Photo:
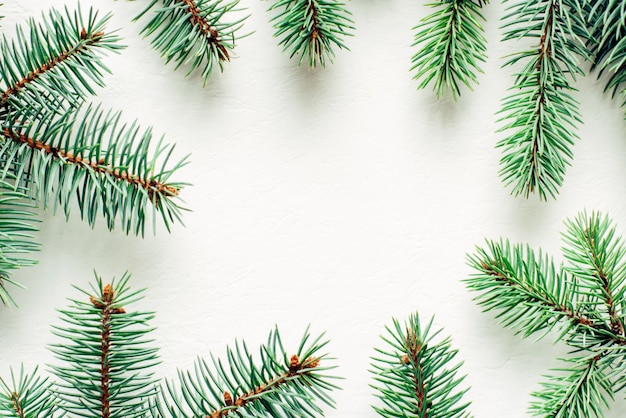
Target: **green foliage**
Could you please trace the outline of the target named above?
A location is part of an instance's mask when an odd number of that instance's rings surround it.
[[[450,92],[454,98],[461,94],[460,85],[463,84],[472,89],[472,84],[477,83],[477,73],[481,72],[480,65],[486,60],[486,39],[480,21],[484,19],[480,12],[481,7],[488,1],[478,0],[439,0],[428,5],[437,10],[422,20],[413,30],[416,30],[413,47],[418,49],[412,59],[411,71],[415,71],[414,79],[421,81],[417,87],[422,89],[432,82],[434,91],[439,98]]]
[[[511,132],[497,143],[503,152],[500,174],[505,184],[513,186],[512,194],[527,197],[532,193],[538,193],[541,199],[556,197],[567,167],[572,157],[571,149],[577,137],[575,130],[580,120],[577,101],[570,94],[575,90],[571,84],[577,74],[584,74],[579,65],[579,57],[587,55],[581,40],[574,29],[581,26],[573,24],[574,14],[570,12],[575,0],[551,0],[547,2],[516,0],[508,9],[508,13],[504,18],[506,31],[503,40],[529,38],[538,41],[537,45],[514,54],[504,65],[522,64],[523,68],[517,74],[511,94],[504,99],[500,113],[505,124],[500,131]]]
[[[581,213],[573,220],[566,222],[567,231],[563,234],[565,264],[558,266],[548,257],[525,246],[488,241],[486,249],[478,248],[474,255],[469,256],[469,265],[477,271],[466,280],[469,289],[478,293],[477,302],[487,310],[497,310],[499,321],[526,337],[535,334],[542,336],[553,330],[558,331],[557,338],[570,346],[572,350],[570,357],[561,360],[561,365],[548,376],[542,390],[533,394],[536,400],[531,406],[531,411],[538,416],[569,417],[600,417],[609,400],[626,386],[626,334],[624,325],[626,312],[625,284],[626,278],[626,250],[609,217],[594,213]]]
[[[153,46],[167,62],[174,61],[177,69],[182,65],[188,66],[187,75],[200,67],[205,85],[216,65],[222,70],[224,61],[229,61],[237,39],[241,37],[236,33],[243,27],[242,23],[247,17],[238,17],[229,22],[225,21],[237,10],[238,0],[226,2],[219,0],[153,0],[135,20],[140,18],[153,9],[152,17],[141,32],[146,36],[151,36]]]
[[[25,372],[22,366],[17,377],[11,369],[11,375],[10,384],[0,378],[0,416],[7,418],[45,418],[53,416],[57,411],[57,409],[50,394],[51,384],[48,378],[42,378],[37,375],[37,368],[30,375]],[[63,415],[55,415],[59,417]]]
[[[592,57],[592,68],[599,68],[599,75],[610,73],[605,90],[611,90],[613,95],[620,93],[623,99],[622,106],[626,107],[626,88],[624,84],[626,80],[626,3],[620,0],[602,0],[596,1],[584,0],[584,15],[586,19],[586,25],[589,31],[587,46]]]
[[[16,305],[7,288],[8,285],[22,287],[10,277],[11,271],[23,266],[28,266],[34,264],[33,260],[24,257],[25,255],[38,250],[39,246],[34,240],[32,233],[37,230],[34,224],[36,220],[32,211],[33,205],[21,191],[15,189],[10,183],[0,182],[0,301],[6,305]]]
[[[425,327],[421,325],[419,317],[417,313],[411,315],[405,325],[394,319],[392,328],[387,327],[388,335],[382,337],[386,347],[376,349],[378,357],[373,359],[371,372],[376,382],[377,397],[383,402],[384,406],[375,408],[379,415],[389,418],[399,417],[432,418],[458,418],[471,416],[468,411],[469,403],[463,403],[463,397],[468,389],[459,388],[466,376],[456,376],[462,363],[453,363],[457,351],[451,348],[450,338],[436,338],[440,341],[433,341],[441,331],[431,332],[432,318]]]
[[[333,48],[348,49],[344,44],[343,37],[351,35],[354,29],[353,22],[350,17],[351,13],[345,8],[345,4],[334,0],[278,0],[271,6],[270,11],[278,11],[277,15],[272,18],[276,31],[274,36],[281,39],[279,44],[283,46],[283,51],[289,54],[290,58],[299,56],[299,66],[305,59],[309,67],[313,68],[319,65],[324,67],[327,61],[332,62],[335,55]]]
[[[3,58],[0,62],[0,177],[3,208],[16,204],[15,194],[26,195],[35,206],[59,208],[68,216],[72,207],[78,206],[80,217],[93,226],[98,218],[104,218],[108,229],[114,229],[119,222],[126,233],[144,234],[147,217],[152,216],[153,228],[156,229],[156,218],[161,217],[168,231],[172,222],[180,219],[179,192],[184,183],[170,182],[170,177],[185,163],[185,159],[172,164],[170,160],[173,148],[160,141],[153,145],[151,130],[142,130],[137,123],[126,124],[119,113],[86,104],[87,98],[104,85],[103,77],[108,71],[101,59],[106,52],[118,52],[122,47],[117,36],[105,28],[110,15],[100,18],[94,10],[83,12],[79,6],[74,12],[66,8],[61,12],[53,9],[37,21],[30,19],[25,26],[17,26],[15,39],[10,40],[3,36],[0,40]],[[32,251],[37,248],[27,235],[34,230],[21,205],[6,222],[0,224],[0,298],[6,305],[11,299],[4,284],[10,282],[5,271],[29,263],[11,256]],[[16,227],[23,227],[21,237],[16,234]]]
[[[59,117],[55,113],[35,114],[28,108],[21,112],[17,120],[29,120],[34,121],[26,126],[15,125],[10,120],[4,127],[4,145],[0,150],[0,161],[6,170],[10,169],[17,182],[24,187],[31,187],[32,195],[44,207],[61,206],[67,218],[76,199],[81,217],[93,226],[99,216],[104,218],[109,229],[114,229],[118,218],[124,231],[144,235],[146,214],[152,211],[152,218],[154,222],[159,212],[168,231],[172,220],[180,220],[181,209],[175,202],[182,184],[168,182],[170,175],[184,164],[184,160],[168,167],[173,147],[159,143],[151,148],[152,136],[150,129],[142,131],[137,123],[127,124],[122,121],[120,112],[105,111],[98,107],[87,106],[83,109],[74,109]]]
[[[88,94],[94,94],[94,86],[104,86],[103,74],[109,71],[102,62],[103,53],[120,51],[121,47],[117,35],[106,32],[106,23],[110,18],[110,14],[101,18],[91,8],[86,15],[82,12],[80,6],[73,12],[66,7],[63,13],[53,9],[38,22],[31,18],[27,22],[26,27],[18,26],[15,40],[10,41],[3,35],[1,41],[3,58],[0,62],[0,111],[22,110],[28,108],[33,112],[63,112],[82,103]]]
[[[62,409],[77,416],[90,417],[128,418],[144,416],[148,409],[147,399],[155,393],[155,382],[149,369],[158,362],[157,349],[152,346],[148,335],[152,329],[149,324],[155,315],[150,312],[140,312],[127,310],[128,305],[141,298],[141,291],[131,291],[128,286],[129,275],[125,274],[120,280],[105,285],[98,276],[90,292],[78,289],[88,297],[88,301],[72,300],[72,305],[67,309],[59,311],[63,324],[54,327],[54,333],[64,341],[51,346],[51,350],[64,364],[51,368],[59,380],[53,392]]]
[[[78,289],[85,297],[80,299],[70,299],[71,306],[59,311],[62,323],[52,328],[61,341],[49,347],[61,364],[51,365],[51,371],[56,378],[54,382],[21,372],[18,380],[12,375],[11,387],[0,378],[0,416],[11,418],[94,417],[103,418],[223,417],[230,416],[279,418],[313,417],[324,415],[320,404],[335,405],[329,393],[336,388],[328,371],[333,369],[327,354],[321,352],[327,343],[321,335],[315,338],[306,330],[294,354],[288,357],[277,329],[269,333],[267,343],[261,346],[258,363],[250,353],[245,342],[235,344],[223,361],[212,356],[210,363],[199,357],[192,371],[178,371],[179,381],[158,382],[154,377],[153,366],[159,363],[158,352],[151,337],[153,313],[131,310],[130,305],[143,298],[143,290],[135,291],[129,287],[130,274],[124,274],[121,279],[106,284],[97,276],[89,291]]]
[[[314,417],[324,414],[317,401],[332,407],[334,403],[327,392],[338,388],[329,381],[333,378],[325,373],[334,367],[320,367],[320,362],[328,360],[327,355],[319,352],[328,342],[322,340],[322,336],[313,339],[307,330],[301,340],[296,354],[288,357],[277,329],[269,334],[268,343],[260,347],[260,364],[256,365],[245,343],[237,344],[227,350],[227,367],[218,359],[212,357],[211,365],[201,358],[196,361],[193,371],[179,371],[178,385],[168,381],[164,405],[159,404],[159,409],[162,416],[167,416],[166,411],[174,417],[198,416],[219,417],[231,414],[237,416],[272,417]],[[182,399],[178,394],[183,393]]]

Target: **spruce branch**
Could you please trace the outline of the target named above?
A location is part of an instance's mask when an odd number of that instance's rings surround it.
[[[345,4],[336,0],[278,0],[268,10],[279,12],[271,20],[276,30],[274,36],[280,39],[279,45],[283,46],[283,51],[289,54],[290,58],[299,55],[299,66],[305,61],[311,69],[317,66],[325,67],[327,61],[332,63],[335,55],[333,48],[348,49],[344,43],[343,38],[347,36],[351,36],[354,29],[351,13],[345,8]]]
[[[329,361],[326,354],[319,353],[328,342],[322,339],[323,334],[313,339],[307,329],[301,340],[296,354],[288,356],[284,348],[277,328],[270,333],[267,344],[260,347],[261,365],[256,365],[245,343],[236,343],[234,347],[227,350],[227,366],[220,360],[212,356],[212,369],[205,359],[199,358],[194,365],[193,371],[178,371],[178,384],[168,381],[163,391],[163,401],[158,406],[161,416],[188,417],[186,416],[217,418],[230,416],[279,417],[314,417],[323,414],[319,402],[332,407],[334,403],[327,392],[337,388],[331,381],[332,377],[325,372],[335,367],[324,364]],[[177,394],[182,393],[182,398]]]
[[[477,0],[438,0],[428,5],[437,9],[421,21],[419,25],[413,28],[416,32],[412,46],[418,50],[411,59],[412,65],[410,70],[415,72],[413,78],[419,81],[418,89],[423,89],[432,82],[435,93],[440,98],[450,92],[455,99],[461,94],[460,85],[465,85],[471,90],[473,84],[477,83],[477,73],[482,72],[480,65],[486,60],[486,39],[480,21],[485,19],[479,11],[489,1]]]
[[[8,286],[24,287],[11,277],[11,272],[21,267],[35,264],[34,260],[30,259],[27,255],[40,249],[39,244],[35,242],[32,235],[37,229],[34,224],[36,220],[33,210],[33,204],[21,190],[15,190],[14,185],[1,181],[0,186],[0,301],[5,305],[16,305],[10,293]]]
[[[59,311],[61,324],[53,326],[53,332],[61,340],[49,347],[61,364],[51,365],[51,371],[57,380],[51,381],[21,372],[18,380],[12,375],[12,386],[0,377],[0,416],[10,418],[53,418],[70,417],[97,418],[244,417],[285,418],[316,417],[323,415],[322,406],[335,406],[329,393],[336,388],[328,371],[335,368],[327,354],[322,352],[327,343],[323,334],[315,338],[306,330],[292,356],[287,355],[277,329],[269,333],[268,342],[260,347],[260,361],[254,361],[244,341],[228,349],[225,362],[212,357],[212,365],[199,357],[192,371],[179,371],[179,384],[169,381],[161,383],[154,378],[153,367],[159,363],[158,352],[151,337],[153,312],[133,311],[131,305],[143,298],[143,290],[135,291],[129,287],[130,275],[126,272],[121,278],[106,284],[97,275],[89,290],[78,289],[84,297],[70,300],[70,307]]]
[[[599,69],[598,78],[605,73],[610,74],[604,91],[612,91],[613,96],[620,94],[623,100],[622,106],[626,108],[626,4],[619,0],[601,0],[595,1],[583,0],[584,8],[585,23],[588,29],[587,45],[592,59],[592,69]]]
[[[611,383],[606,374],[602,362],[602,355],[595,355],[591,358],[581,357],[562,359],[563,366],[555,372],[565,371],[565,375],[560,374],[547,376],[548,380],[542,383],[542,390],[532,394],[539,400],[531,403],[530,410],[534,416],[561,418],[578,417],[604,417],[603,410],[608,407],[608,399],[612,399]]]
[[[248,16],[235,18],[227,21],[237,10],[238,0],[225,2],[221,0],[152,0],[149,5],[134,19],[139,19],[153,9],[152,17],[141,32],[144,36],[152,37],[152,45],[168,63],[173,60],[176,64],[175,69],[183,65],[189,65],[187,76],[200,67],[206,85],[215,66],[222,70],[224,61],[229,61],[237,39],[242,37],[236,33],[243,27],[243,22]]]
[[[387,335],[382,337],[386,347],[376,349],[378,357],[373,359],[371,372],[376,382],[373,386],[377,393],[377,397],[384,403],[384,407],[374,407],[378,414],[384,417],[447,418],[471,417],[468,409],[470,402],[463,403],[463,397],[468,390],[460,387],[465,377],[457,375],[462,363],[452,364],[458,352],[451,347],[450,338],[444,338],[437,342],[433,341],[441,331],[431,332],[433,318],[423,327],[420,322],[419,315],[415,313],[403,324],[394,318],[392,327],[387,327]]]
[[[30,188],[33,196],[45,207],[52,205],[56,209],[59,205],[68,217],[73,203],[77,199],[81,218],[93,226],[99,216],[104,216],[108,229],[114,229],[118,218],[127,233],[144,234],[146,217],[150,212],[154,223],[159,212],[167,229],[172,221],[180,219],[181,208],[175,201],[183,184],[168,181],[172,174],[186,163],[186,159],[170,165],[173,147],[160,142],[151,150],[152,134],[150,129],[143,131],[136,122],[129,124],[122,123],[120,112],[105,111],[98,106],[89,105],[84,109],[74,109],[63,115],[34,113],[28,108],[15,117],[19,122],[6,124],[0,132],[0,162],[21,186]],[[21,120],[31,121],[24,125]]]
[[[22,366],[17,376],[11,368],[11,372],[10,384],[6,382],[0,376],[0,416],[7,418],[51,418],[53,415],[59,417],[63,415],[55,415],[58,409],[54,402],[50,392],[51,384],[48,378],[39,377],[37,373],[37,367],[31,374],[27,374]]]
[[[573,23],[576,15],[570,11],[579,9],[573,0],[551,0],[543,2],[515,0],[504,17],[505,41],[523,38],[538,39],[536,47],[514,54],[504,65],[523,63],[523,69],[517,75],[511,94],[505,98],[499,112],[505,124],[499,131],[512,132],[498,142],[497,147],[502,148],[502,154],[500,175],[506,185],[512,185],[514,195],[527,197],[536,192],[543,201],[549,196],[555,198],[562,183],[566,169],[572,158],[572,148],[577,138],[575,130],[580,120],[577,101],[570,94],[575,90],[572,84],[576,76],[584,74],[579,65],[579,56],[587,56],[579,34],[574,29],[580,26]]]
[[[552,371],[542,389],[532,395],[537,399],[530,407],[535,415],[558,417],[582,416],[587,417],[600,417],[609,400],[626,386],[626,338],[624,331],[626,304],[623,285],[626,278],[626,250],[611,220],[602,214],[581,212],[576,218],[565,222],[566,230],[563,234],[565,264],[558,266],[540,251],[538,256],[527,246],[509,244],[508,241],[487,242],[487,249],[477,248],[475,254],[469,256],[468,263],[476,272],[466,280],[469,289],[478,293],[476,300],[487,310],[497,310],[501,322],[526,337],[536,333],[546,334],[554,329],[560,331],[556,339],[564,342],[573,349],[571,357],[562,360],[563,366]]]
[[[94,86],[103,86],[103,74],[109,71],[102,61],[103,53],[120,51],[119,38],[114,34],[106,31],[106,23],[110,18],[110,14],[100,19],[97,12],[92,9],[85,15],[79,7],[73,12],[66,7],[63,13],[53,9],[38,22],[30,18],[25,28],[18,25],[16,39],[10,42],[3,34],[1,41],[3,58],[0,62],[0,118],[12,109],[44,109],[49,112],[64,111],[83,102],[88,94],[94,94]]]
[[[127,284],[131,275],[125,274],[118,281],[114,280],[109,284],[104,285],[101,278],[96,276],[96,285],[89,291],[77,289],[88,296],[88,301],[72,300],[72,306],[60,312],[63,325],[53,327],[55,334],[63,339],[63,343],[54,344],[50,348],[57,358],[66,364],[52,367],[53,372],[60,380],[54,388],[55,397],[62,401],[61,408],[78,416],[100,418],[121,418],[144,417],[149,411],[147,400],[155,393],[153,373],[146,371],[158,363],[157,349],[152,347],[149,335],[152,330],[148,322],[155,316],[150,312],[127,311],[127,305],[141,298],[142,291],[131,291]]]

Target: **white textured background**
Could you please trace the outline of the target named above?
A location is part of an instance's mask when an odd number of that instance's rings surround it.
[[[487,238],[505,237],[543,247],[559,258],[561,222],[583,209],[606,211],[626,231],[626,157],[625,126],[617,102],[602,94],[602,86],[593,76],[578,82],[584,120],[573,163],[557,201],[522,200],[511,197],[498,178],[497,124],[494,114],[511,81],[511,69],[500,69],[502,57],[517,46],[501,44],[498,18],[504,9],[498,1],[485,8],[490,56],[475,93],[465,92],[458,102],[435,100],[431,91],[418,91],[409,71],[413,27],[429,10],[420,2],[405,0],[361,0],[349,2],[358,31],[347,42],[352,51],[340,51],[334,63],[323,70],[300,68],[278,48],[266,10],[270,2],[241,0],[251,13],[244,30],[255,32],[239,42],[234,60],[203,89],[201,79],[171,70],[138,34],[142,26],[130,22],[147,1],[82,1],[115,13],[109,28],[118,28],[128,47],[121,55],[105,59],[113,74],[95,100],[124,111],[128,121],[135,118],[177,144],[176,155],[191,154],[191,164],[180,171],[177,180],[194,183],[181,193],[190,211],[169,235],[163,228],[143,239],[107,231],[100,223],[93,231],[74,214],[69,221],[45,211],[38,238],[43,244],[38,266],[19,271],[15,276],[29,288],[15,293],[20,309],[0,308],[0,375],[23,362],[29,368],[54,361],[45,346],[54,341],[49,324],[58,322],[54,308],[65,307],[67,296],[78,296],[70,284],[86,287],[96,271],[106,279],[132,271],[134,288],[149,288],[140,308],[157,311],[156,334],[163,362],[158,375],[172,377],[177,367],[188,368],[197,355],[223,354],[225,346],[243,337],[251,347],[261,343],[276,323],[287,341],[294,344],[309,323],[316,334],[325,330],[332,341],[328,349],[337,359],[343,390],[335,394],[337,409],[326,412],[328,417],[375,418],[368,363],[385,325],[418,309],[424,319],[436,314],[436,325],[452,336],[472,388],[468,396],[476,417],[523,417],[542,376],[566,350],[548,338],[537,343],[514,336],[476,306],[460,281],[471,273],[464,256]],[[15,24],[53,5],[75,5],[74,1],[4,0],[2,30],[12,35]],[[617,400],[609,417],[626,416],[626,402]]]

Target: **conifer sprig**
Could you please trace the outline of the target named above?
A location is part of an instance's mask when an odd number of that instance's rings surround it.
[[[182,184],[169,182],[170,176],[185,163],[185,159],[170,165],[173,147],[160,142],[152,149],[152,130],[142,130],[136,122],[129,124],[123,123],[120,112],[104,111],[100,107],[86,106],[85,110],[73,109],[64,115],[32,113],[31,109],[26,109],[16,118],[18,122],[5,124],[0,134],[0,162],[4,167],[4,172],[12,175],[22,187],[30,187],[33,197],[44,206],[61,207],[67,217],[76,200],[81,217],[93,226],[99,217],[103,216],[109,229],[114,229],[118,218],[125,232],[144,235],[146,218],[151,215],[154,223],[159,212],[167,229],[172,221],[180,219],[181,208],[176,202]],[[18,124],[21,120],[32,121],[26,125]]]
[[[543,2],[515,0],[504,17],[505,40],[529,38],[537,41],[538,45],[515,54],[506,62],[505,66],[521,63],[524,67],[517,75],[510,95],[504,99],[500,112],[505,124],[500,130],[510,133],[496,144],[503,150],[500,174],[506,185],[513,185],[512,194],[527,197],[532,193],[537,193],[544,200],[549,196],[555,198],[572,157],[572,148],[577,138],[575,130],[580,120],[577,101],[571,96],[574,89],[571,82],[583,72],[579,65],[580,56],[586,57],[587,53],[575,29],[581,27],[573,21],[579,14],[571,12],[572,8],[579,9],[574,0],[551,0]]]
[[[103,74],[109,72],[101,59],[104,53],[119,51],[122,47],[116,34],[106,31],[106,24],[111,15],[99,18],[98,13],[91,9],[85,15],[79,7],[73,12],[66,7],[63,13],[53,9],[38,22],[31,18],[27,23],[26,28],[18,25],[16,38],[10,42],[3,34],[1,41],[3,58],[0,62],[0,117],[12,109],[30,108],[49,112],[64,111],[83,102],[88,94],[94,94],[94,86],[103,86]]]
[[[17,376],[12,369],[11,371],[10,383],[5,381],[0,376],[0,416],[7,418],[49,418],[53,416],[61,417],[63,415],[55,415],[57,408],[50,394],[51,384],[48,378],[39,377],[36,368],[31,374],[27,374],[22,366]]]
[[[440,331],[431,331],[433,318],[424,327],[420,322],[419,316],[416,312],[410,316],[404,325],[397,320],[393,319],[393,327],[387,327],[388,334],[382,337],[386,347],[376,349],[378,355],[373,360],[371,372],[376,382],[373,386],[384,406],[374,408],[380,415],[387,418],[404,417],[427,418],[464,418],[472,416],[468,410],[469,402],[464,402],[463,397],[468,389],[460,387],[466,376],[457,376],[462,363],[454,363],[457,351],[451,348],[451,338],[436,338]]]
[[[278,0],[270,7],[270,11],[279,11],[272,19],[276,30],[274,36],[280,39],[279,45],[283,46],[283,51],[289,54],[290,58],[299,55],[299,65],[306,62],[309,67],[313,68],[317,66],[325,67],[327,62],[332,62],[335,56],[334,47],[342,49],[348,49],[343,40],[346,36],[351,36],[354,29],[350,11],[346,9],[345,4],[335,0]]]
[[[154,317],[153,313],[127,310],[127,306],[141,297],[142,291],[131,291],[128,285],[130,275],[126,274],[106,285],[96,275],[96,285],[92,287],[91,292],[79,289],[83,293],[88,296],[88,300],[72,300],[72,306],[60,312],[63,324],[54,327],[54,333],[64,341],[53,345],[50,350],[65,364],[52,367],[53,372],[60,380],[54,388],[54,394],[65,411],[83,417],[106,418],[123,418],[144,417],[149,411],[149,398],[155,394],[153,373],[148,370],[158,362],[157,349],[152,346],[149,335],[153,328],[148,323]]]
[[[225,61],[230,61],[237,40],[242,36],[238,34],[243,25],[243,21],[248,17],[237,17],[232,12],[237,11],[238,0],[231,1],[213,0],[152,0],[135,20],[139,19],[152,10],[151,17],[141,33],[152,38],[152,45],[168,63],[173,60],[176,64],[176,69],[184,65],[188,66],[187,75],[200,68],[205,85],[216,66],[221,70]]]
[[[153,418],[196,417],[219,418],[231,417],[288,418],[317,417],[323,415],[322,407],[335,405],[329,393],[337,388],[329,371],[335,368],[327,354],[322,352],[327,343],[323,334],[315,338],[306,330],[297,347],[290,356],[286,352],[277,329],[269,333],[267,343],[260,347],[260,358],[253,359],[245,342],[235,344],[223,361],[211,356],[210,363],[199,357],[192,371],[179,371],[179,384],[172,381],[160,383],[154,378],[153,367],[159,363],[158,352],[151,337],[153,312],[133,311],[130,305],[143,298],[143,290],[135,291],[128,286],[130,275],[126,274],[106,285],[97,275],[90,290],[77,289],[85,296],[70,300],[70,307],[59,311],[62,323],[53,327],[53,332],[61,339],[49,348],[61,363],[50,366],[55,379],[49,380],[20,372],[19,379],[11,376],[12,385],[0,378],[0,416],[10,418],[60,418],[64,417],[103,418]]]
[[[626,4],[619,0],[600,0],[596,1],[584,0],[584,16],[589,33],[587,45],[592,58],[592,70],[598,68],[600,77],[604,72],[609,74],[605,91],[611,91],[613,95],[620,94],[623,100],[622,106],[626,107]]]
[[[566,230],[563,235],[565,264],[558,266],[547,256],[521,245],[512,245],[505,241],[487,241],[487,249],[479,248],[469,258],[469,264],[476,272],[466,280],[469,289],[478,293],[477,302],[487,310],[496,310],[499,321],[526,337],[535,334],[542,336],[553,330],[558,331],[557,340],[564,342],[572,348],[571,356],[562,360],[561,366],[548,376],[542,390],[532,393],[536,400],[531,404],[531,411],[538,416],[569,417],[573,416],[601,417],[609,401],[626,386],[626,334],[624,326],[626,314],[625,284],[626,280],[626,252],[622,239],[617,235],[615,226],[609,218],[596,212],[589,214],[582,212],[573,220],[566,221]]]
[[[481,23],[485,19],[479,10],[489,1],[477,0],[437,0],[428,6],[438,9],[425,18],[414,28],[416,32],[412,46],[418,50],[411,59],[412,65],[410,70],[415,72],[413,78],[419,81],[418,89],[421,89],[432,83],[437,97],[442,97],[447,93],[451,93],[454,99],[461,94],[460,85],[465,85],[471,89],[473,84],[477,83],[477,73],[482,72],[480,66],[486,59],[486,48],[487,43]]]
[[[170,415],[176,417],[201,416],[216,418],[229,416],[280,417],[315,417],[323,414],[319,402],[332,407],[334,403],[328,392],[337,388],[331,381],[332,377],[325,372],[335,367],[328,364],[327,354],[319,353],[328,342],[322,339],[324,335],[314,338],[306,331],[295,354],[289,356],[283,347],[279,333],[276,328],[268,337],[268,343],[260,347],[260,364],[256,364],[245,343],[238,343],[232,348],[228,348],[226,363],[212,356],[211,366],[202,357],[196,361],[193,371],[179,371],[179,383],[168,382],[164,391],[164,400],[158,407],[161,417]]]

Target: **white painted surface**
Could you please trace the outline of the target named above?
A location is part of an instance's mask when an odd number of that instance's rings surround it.
[[[17,272],[16,277],[28,286],[28,292],[16,292],[19,309],[0,308],[0,374],[6,374],[10,365],[54,362],[45,345],[53,341],[49,323],[57,323],[55,308],[65,307],[67,296],[78,296],[70,285],[87,286],[95,268],[105,279],[132,271],[134,288],[149,288],[140,308],[157,311],[155,336],[161,348],[160,376],[172,376],[177,367],[187,368],[197,355],[222,354],[226,345],[244,337],[251,347],[261,342],[276,323],[287,341],[296,342],[309,322],[314,332],[326,331],[332,341],[328,348],[337,359],[343,390],[335,394],[337,409],[326,414],[331,418],[375,417],[368,363],[385,325],[418,309],[424,318],[436,314],[436,324],[452,336],[472,388],[469,395],[475,417],[522,417],[542,376],[566,350],[548,338],[537,343],[514,336],[477,308],[461,281],[471,273],[464,256],[487,238],[505,237],[543,247],[558,257],[563,220],[585,208],[608,212],[626,232],[626,146],[622,113],[592,76],[578,83],[584,120],[573,163],[557,201],[513,199],[497,177],[499,152],[494,149],[497,105],[512,81],[510,69],[500,69],[501,58],[515,46],[500,44],[498,22],[503,7],[497,2],[486,9],[490,56],[475,92],[465,92],[459,102],[436,101],[430,91],[418,91],[409,71],[413,27],[428,11],[421,2],[368,0],[350,2],[358,31],[347,42],[352,52],[339,52],[334,65],[315,71],[300,68],[280,51],[269,23],[268,2],[241,0],[252,13],[244,28],[255,33],[239,42],[236,58],[203,89],[201,80],[164,66],[157,53],[137,35],[141,26],[130,21],[147,1],[82,1],[115,12],[109,28],[118,28],[128,47],[122,54],[105,59],[114,73],[96,99],[135,118],[176,144],[178,157],[191,153],[191,162],[176,179],[194,183],[181,194],[192,211],[184,215],[186,227],[176,226],[169,236],[163,228],[143,239],[108,232],[100,223],[93,231],[73,214],[69,222],[46,211],[38,237],[43,245],[38,266]],[[74,1],[4,0],[2,29],[12,34],[14,24],[53,5],[74,5]],[[625,416],[626,404],[618,399],[609,417]]]

